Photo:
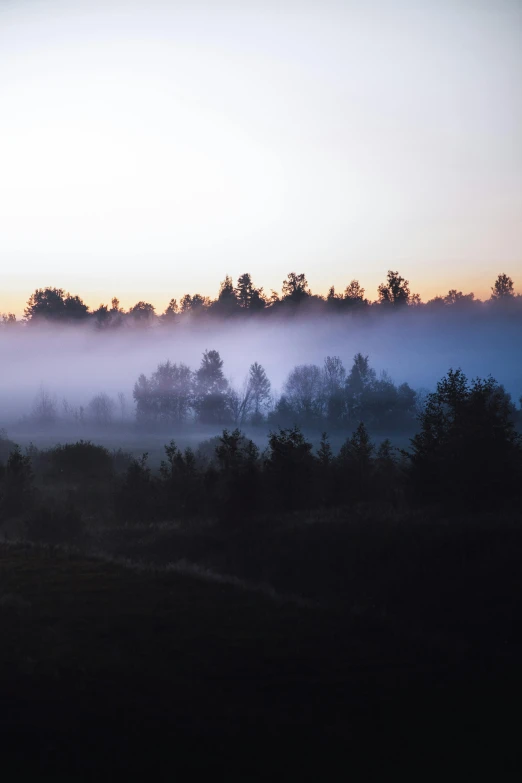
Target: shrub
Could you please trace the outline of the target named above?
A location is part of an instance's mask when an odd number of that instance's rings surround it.
[[[60,445],[49,451],[52,471],[59,474],[64,481],[89,480],[103,481],[112,479],[114,467],[113,457],[106,448],[93,444],[89,441],[81,440],[73,444]]]

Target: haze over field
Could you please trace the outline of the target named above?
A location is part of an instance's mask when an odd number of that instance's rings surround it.
[[[406,381],[414,388],[434,388],[436,382],[451,367],[461,367],[469,377],[491,374],[504,384],[516,401],[522,393],[522,348],[519,319],[503,313],[487,320],[479,313],[472,316],[462,313],[440,315],[419,313],[411,309],[403,313],[380,314],[362,318],[352,317],[273,319],[225,322],[189,323],[177,327],[138,328],[98,332],[89,327],[44,327],[32,329],[0,330],[0,364],[4,369],[0,377],[0,402],[3,422],[28,413],[41,386],[60,400],[65,397],[75,405],[86,404],[93,395],[103,391],[115,396],[119,392],[126,393],[128,405],[132,407],[132,389],[141,372],[150,375],[163,361],[184,362],[193,369],[198,368],[204,349],[217,349],[224,361],[224,372],[236,388],[241,387],[252,362],[257,361],[263,365],[275,391],[280,392],[291,369],[296,365],[306,363],[323,364],[324,357],[338,355],[348,368],[356,352],[367,354],[377,371],[386,370],[397,383]]]

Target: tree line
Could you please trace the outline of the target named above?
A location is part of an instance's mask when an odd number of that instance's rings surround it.
[[[259,515],[325,507],[349,507],[359,503],[386,504],[392,507],[435,506],[450,512],[461,509],[518,507],[522,498],[522,437],[516,432],[514,407],[503,387],[492,378],[469,381],[461,370],[450,370],[428,397],[419,416],[419,430],[406,450],[394,448],[388,439],[376,447],[364,423],[360,421],[335,455],[325,432],[316,451],[298,426],[271,430],[264,452],[238,428],[224,429],[221,435],[201,444],[197,450],[179,449],[173,440],[165,446],[165,458],[156,474],[149,467],[147,453],[138,458],[82,441],[41,451],[31,446],[25,453],[0,434],[0,520],[23,516],[34,535],[51,535],[81,529],[86,518],[128,523],[148,522],[196,517],[220,519],[221,523],[234,526]],[[66,505],[60,505],[59,497],[67,497]],[[65,486],[67,491],[57,492],[57,485]]]
[[[273,290],[269,295],[255,285],[249,272],[240,275],[235,284],[230,276],[225,276],[215,300],[200,294],[186,294],[179,300],[172,298],[163,313],[158,314],[153,304],[141,300],[126,311],[120,305],[118,298],[114,297],[110,304],[102,304],[92,311],[79,296],[58,288],[48,287],[35,290],[28,300],[23,321],[18,323],[13,313],[0,314],[0,325],[10,328],[18,324],[59,323],[90,323],[100,329],[128,326],[174,325],[189,316],[193,318],[210,317],[230,318],[250,315],[291,314],[298,312],[337,313],[359,313],[378,310],[382,312],[413,307],[429,311],[443,311],[449,308],[468,308],[483,305],[473,294],[452,289],[446,295],[437,296],[423,304],[418,294],[411,292],[409,281],[396,271],[388,270],[386,281],[378,286],[377,297],[373,302],[365,296],[365,290],[357,280],[352,280],[341,293],[331,287],[325,297],[311,292],[305,273],[289,273],[283,282],[281,294]],[[490,304],[522,307],[522,295],[515,293],[513,280],[503,272],[498,275],[491,289]]]
[[[147,429],[174,429],[191,424],[260,427],[291,427],[295,425],[319,431],[325,427],[332,431],[343,430],[362,420],[373,430],[412,430],[422,397],[422,392],[417,392],[406,383],[396,384],[385,371],[378,375],[366,355],[356,354],[348,371],[338,356],[326,356],[322,366],[311,364],[297,365],[289,372],[280,394],[275,394],[265,368],[258,362],[252,363],[241,387],[235,389],[225,375],[223,360],[217,350],[205,350],[200,365],[194,372],[187,364],[168,361],[160,363],[150,375],[141,374],[133,386],[134,409],[122,391],[114,398],[104,392],[98,393],[84,406],[74,407],[64,399],[59,407],[56,399],[43,388],[39,390],[29,420],[31,424],[54,425],[58,420],[103,426],[134,420],[138,426]]]
[[[347,372],[340,357],[326,357],[322,367],[312,364],[298,365],[291,370],[283,387],[282,394],[277,398],[272,395],[270,381],[263,367],[257,362],[252,364],[241,392],[231,388],[223,373],[223,362],[218,351],[204,351],[200,367],[193,374],[187,366],[169,363],[161,364],[149,378],[142,374],[134,387],[137,421],[158,421],[170,424],[180,424],[192,415],[195,421],[206,424],[293,426],[341,428],[363,419],[370,427],[402,426],[414,420],[418,395],[406,382],[397,386],[385,372],[379,377],[370,365],[368,357],[358,353],[354,358],[351,370]]]

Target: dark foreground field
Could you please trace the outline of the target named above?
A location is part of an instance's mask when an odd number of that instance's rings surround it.
[[[469,526],[427,523],[401,526],[379,540],[369,523],[366,539],[355,524],[352,543],[358,542],[359,554],[354,556],[349,524],[321,530],[322,552],[314,546],[312,525],[303,524],[294,540],[295,570],[285,584],[284,554],[270,573],[278,591],[270,596],[248,583],[230,584],[163,568],[135,568],[57,549],[5,544],[0,550],[1,693],[0,743],[6,780],[24,773],[55,780],[111,779],[120,771],[129,779],[176,779],[207,772],[220,778],[295,780],[306,776],[347,777],[357,771],[418,765],[424,779],[438,765],[459,778],[490,764],[498,777],[516,763],[520,736],[522,579],[520,572],[522,537],[518,522],[487,519],[473,532]],[[145,559],[160,561],[159,551],[184,554],[178,533],[168,531],[139,539]],[[227,542],[214,545],[223,565],[236,562],[258,577],[252,561],[245,564],[238,554],[244,544]],[[293,522],[270,533],[283,553]],[[306,578],[302,569],[311,568],[313,549],[320,579]],[[289,584],[308,601],[287,598]],[[339,561],[346,558],[346,581],[339,576]],[[335,571],[334,582],[321,589],[327,573]],[[129,534],[127,557],[137,545]],[[264,561],[270,542],[259,543]]]

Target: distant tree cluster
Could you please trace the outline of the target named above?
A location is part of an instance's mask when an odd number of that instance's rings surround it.
[[[354,358],[353,365],[348,373],[339,357],[327,357],[322,368],[315,365],[299,365],[292,370],[284,386],[284,390],[269,418],[274,423],[287,426],[296,423],[302,426],[315,424],[334,429],[351,426],[358,421],[364,421],[373,428],[401,428],[414,420],[416,409],[416,392],[406,383],[396,386],[387,373],[383,372],[379,377],[370,365],[368,357],[358,353]]]
[[[70,320],[76,321],[84,319],[89,316],[89,308],[77,295],[73,295],[69,293],[65,293],[63,289],[53,288],[47,288],[45,289],[37,289],[30,297],[24,312],[25,318],[29,320],[36,319],[42,319],[56,321],[61,321]]]
[[[94,395],[86,405],[74,406],[64,397],[59,404],[57,397],[49,392],[45,387],[41,387],[36,395],[30,415],[25,420],[29,421],[32,426],[51,426],[59,422],[106,426],[116,422],[128,420],[127,399],[124,392],[118,392],[116,399],[103,392]]]
[[[232,388],[223,371],[223,362],[217,350],[206,350],[203,355],[200,366],[194,373],[187,365],[168,362],[161,364],[149,378],[142,374],[134,386],[133,396],[136,403],[136,414],[138,422],[145,423],[157,422],[165,424],[178,425],[192,419],[204,424],[262,424],[265,420],[264,415],[269,404],[271,386],[264,368],[257,363],[252,364],[241,393]]]
[[[175,428],[192,423],[217,426],[284,427],[298,426],[317,431],[327,428],[331,431],[345,430],[362,420],[374,431],[412,431],[423,393],[417,392],[406,383],[396,384],[385,371],[378,375],[366,356],[357,353],[348,372],[339,356],[326,356],[322,366],[311,364],[298,365],[289,372],[280,395],[275,394],[265,368],[257,362],[252,363],[241,387],[236,389],[225,376],[223,360],[217,350],[205,350],[200,365],[195,371],[183,363],[161,362],[150,376],[140,375],[133,387],[134,411],[128,404],[126,394],[121,392],[114,398],[104,392],[97,393],[85,405],[73,406],[65,398],[61,402],[44,387],[39,389],[27,420],[31,426],[53,427],[58,421],[98,427],[135,421],[141,427],[158,429]]]
[[[281,295],[274,291],[268,296],[261,287],[256,287],[249,273],[241,274],[235,284],[230,276],[225,276],[215,300],[199,294],[185,294],[179,302],[173,297],[162,314],[158,314],[151,303],[140,301],[126,311],[120,307],[119,299],[113,298],[110,306],[102,303],[93,311],[77,296],[58,288],[37,289],[28,300],[24,323],[91,323],[100,329],[130,326],[172,325],[188,318],[215,317],[226,318],[256,315],[307,313],[357,313],[373,311],[394,311],[410,307],[421,308],[428,311],[446,308],[476,307],[487,304],[475,299],[474,294],[451,289],[445,296],[437,296],[426,303],[422,302],[419,295],[411,292],[409,282],[397,271],[389,270],[385,281],[378,286],[377,297],[373,302],[365,297],[365,290],[356,279],[352,280],[341,293],[337,293],[332,285],[326,296],[312,294],[305,273],[290,272],[283,282]],[[488,305],[516,306],[522,310],[522,296],[515,293],[513,280],[503,272],[496,278]],[[17,323],[14,314],[0,315],[0,326],[11,326]]]
[[[397,387],[385,372],[378,376],[366,357],[358,353],[348,374],[339,357],[327,357],[322,367],[310,364],[296,366],[290,373],[284,385],[283,394],[274,400],[270,381],[263,367],[257,362],[252,364],[241,392],[233,389],[223,373],[223,361],[216,350],[205,351],[199,369],[193,372],[184,364],[164,363],[148,378],[142,374],[135,385],[133,394],[136,404],[137,422],[178,425],[191,419],[204,424],[264,425],[290,427],[296,425],[305,427],[338,429],[349,427],[355,422],[362,420],[374,429],[411,427],[416,414],[417,394],[406,382]]]

